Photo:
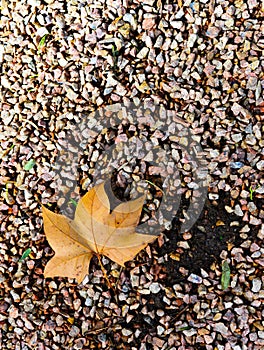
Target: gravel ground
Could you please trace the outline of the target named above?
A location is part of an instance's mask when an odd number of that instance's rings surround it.
[[[261,2],[256,0],[225,1],[221,0],[182,1],[90,0],[78,1],[28,0],[14,1],[2,0],[0,25],[1,101],[0,147],[1,167],[0,225],[1,229],[0,303],[1,349],[29,350],[87,349],[241,350],[259,350],[264,348],[263,274],[264,258],[263,194],[264,190],[263,167],[263,123],[264,107],[263,42],[261,38],[264,29]],[[92,186],[91,175],[99,156],[104,148],[136,133],[174,153],[182,176],[182,198],[178,216],[156,241],[123,268],[105,258],[101,259],[113,288],[108,287],[98,261],[94,257],[87,276],[81,285],[68,278],[43,279],[43,269],[53,253],[45,238],[42,225],[41,202],[57,211],[62,204],[69,217],[74,211],[74,202]],[[180,124],[187,125],[203,148],[208,165],[209,178],[208,193],[204,208],[195,225],[187,232],[180,234],[179,228],[183,215],[190,203],[192,175],[185,157],[179,152],[171,139],[146,128],[136,129],[131,125],[124,125],[96,136],[87,147],[81,160],[78,185],[67,201],[58,195],[53,168],[57,156],[65,144],[66,133],[88,113],[105,106],[129,101],[150,106],[157,104],[175,112]],[[129,198],[126,188],[136,177],[146,179],[156,186],[150,186],[146,212],[155,211],[160,203],[160,178],[147,162],[135,161],[132,169],[124,166],[118,168],[112,180],[116,195],[121,199]],[[230,285],[225,291],[221,284],[223,262],[230,268]],[[71,177],[65,172],[65,182],[61,186],[71,187]],[[21,260],[22,254],[30,248],[30,254]]]

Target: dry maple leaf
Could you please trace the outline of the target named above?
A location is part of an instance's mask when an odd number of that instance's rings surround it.
[[[42,205],[44,225],[44,230],[48,241],[55,253],[44,269],[44,277],[54,277],[56,276],[76,278],[79,284],[88,272],[89,264],[91,259],[94,254],[99,255],[103,254],[124,267],[125,262],[131,260],[149,243],[155,240],[157,236],[135,233],[135,227],[137,226],[144,201],[145,196],[141,196],[140,198],[119,204],[111,213],[110,210],[110,203],[104,187],[104,183],[95,186],[80,199],[76,209],[74,220],[71,220],[62,215],[53,213]]]

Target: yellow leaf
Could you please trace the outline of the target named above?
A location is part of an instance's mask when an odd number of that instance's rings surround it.
[[[80,283],[88,272],[89,264],[91,259],[94,254],[102,254],[109,257],[112,260],[123,266],[125,262],[133,259],[149,243],[154,241],[157,237],[149,235],[135,233],[135,227],[137,226],[144,201],[144,196],[131,201],[120,203],[111,213],[109,199],[105,191],[104,182],[94,187],[81,198],[76,209],[74,220],[71,220],[62,215],[54,213],[42,206],[45,233],[49,243],[55,252],[54,257],[50,260],[45,268],[44,277],[53,277],[58,276],[74,278]]]

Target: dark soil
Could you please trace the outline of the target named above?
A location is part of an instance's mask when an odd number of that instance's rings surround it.
[[[192,237],[188,242],[191,248],[187,250],[183,250],[177,246],[177,243],[184,240],[180,231],[180,226],[179,219],[174,220],[172,230],[166,232],[166,236],[170,239],[161,247],[156,247],[159,255],[168,254],[178,252],[180,253],[180,261],[176,261],[171,259],[164,263],[163,271],[167,275],[163,282],[168,286],[187,279],[178,271],[179,267],[183,267],[189,271],[189,273],[194,273],[200,275],[202,267],[206,271],[210,270],[210,267],[213,262],[221,263],[220,255],[222,250],[227,250],[227,244],[230,243],[237,247],[243,242],[239,232],[245,224],[238,216],[232,213],[227,213],[225,206],[230,204],[230,194],[220,190],[220,200],[216,207],[207,199],[202,213],[199,218],[190,230]],[[256,229],[251,230],[249,239],[255,241],[258,231],[258,226]],[[217,220],[221,220],[225,225],[216,226]],[[239,226],[230,226],[233,221],[239,222]],[[259,207],[262,203],[257,203]],[[201,228],[206,231],[204,233]]]

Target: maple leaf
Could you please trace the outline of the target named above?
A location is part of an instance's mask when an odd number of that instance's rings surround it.
[[[149,243],[155,240],[157,236],[136,233],[135,228],[138,223],[145,197],[144,195],[134,200],[123,202],[116,207],[113,211],[110,211],[110,202],[104,187],[104,183],[95,186],[82,197],[79,202],[76,209],[74,220],[71,220],[63,215],[54,213],[42,206],[44,225],[44,229],[48,242],[55,252],[55,254],[47,264],[44,271],[44,277],[54,277],[56,276],[76,278],[79,284],[88,272],[90,261],[93,255],[104,255],[124,267],[125,262],[133,259]]]

